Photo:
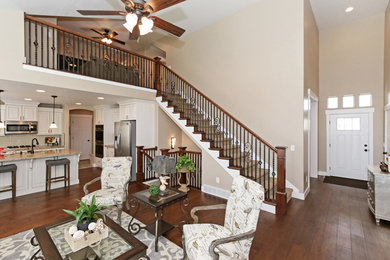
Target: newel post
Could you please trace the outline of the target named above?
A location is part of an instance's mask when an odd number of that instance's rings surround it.
[[[279,215],[284,215],[286,212],[287,201],[286,186],[286,151],[287,147],[276,147],[277,151],[277,180],[276,201],[276,214]]]
[[[182,156],[186,154],[186,148],[188,147],[178,147],[179,151],[179,155]]]
[[[160,149],[162,155],[168,156],[170,154],[168,154],[170,149],[166,148],[162,149]]]
[[[154,84],[154,89],[158,90],[157,91],[157,95],[159,95],[161,94],[160,77],[160,69],[161,61],[160,63],[161,58],[159,57],[155,57],[154,59],[155,63]]]
[[[142,182],[144,181],[143,164],[143,150],[144,146],[137,146],[137,166],[136,181],[138,182]]]

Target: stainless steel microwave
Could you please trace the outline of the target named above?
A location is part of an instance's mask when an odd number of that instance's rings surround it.
[[[34,134],[38,133],[38,123],[35,121],[6,121],[5,124],[5,134]]]

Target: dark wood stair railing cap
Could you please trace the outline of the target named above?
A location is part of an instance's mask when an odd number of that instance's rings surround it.
[[[114,49],[116,49],[139,57],[145,59],[155,62],[155,60],[137,53],[128,50],[120,47],[107,44],[99,40],[90,37],[72,30],[53,24],[38,18],[25,14],[25,19],[31,20],[40,23],[68,33],[73,34],[79,37],[98,43]]]

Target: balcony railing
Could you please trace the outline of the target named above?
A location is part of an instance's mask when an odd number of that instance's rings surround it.
[[[154,74],[155,65],[154,60],[118,47],[114,47],[95,39],[56,25],[54,25],[40,19],[25,15],[25,48],[26,64],[93,77],[147,88],[154,88]]]

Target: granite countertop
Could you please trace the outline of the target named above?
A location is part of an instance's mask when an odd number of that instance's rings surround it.
[[[26,160],[44,158],[54,157],[61,156],[76,155],[81,153],[78,151],[67,149],[59,149],[57,150],[36,151],[34,154],[28,153],[24,153],[20,154],[20,153],[9,155],[0,156],[0,163],[3,162]]]

